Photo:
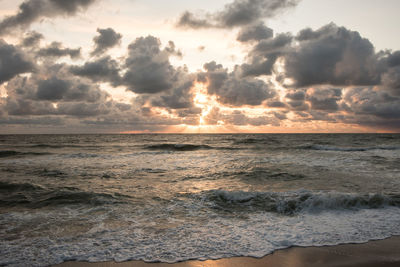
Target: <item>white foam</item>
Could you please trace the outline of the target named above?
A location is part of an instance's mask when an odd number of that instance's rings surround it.
[[[316,246],[365,242],[372,239],[380,239],[400,234],[400,213],[398,207],[387,207],[379,209],[341,210],[330,210],[317,213],[301,213],[295,216],[284,216],[272,213],[260,212],[252,212],[245,218],[227,214],[223,216],[216,211],[202,211],[203,203],[185,204],[182,211],[191,210],[187,214],[177,215],[176,202],[174,207],[160,209],[144,216],[143,211],[137,212],[132,206],[131,209],[116,210],[110,207],[105,211],[100,208],[91,210],[81,209],[77,210],[63,209],[54,212],[26,213],[16,212],[0,215],[0,224],[16,227],[32,224],[34,227],[25,230],[20,239],[0,241],[0,265],[19,266],[44,266],[70,260],[90,261],[94,262],[115,260],[119,262],[129,260],[160,261],[169,263],[191,259],[213,259],[236,256],[246,256],[261,257],[278,249],[294,246]],[[47,225],[43,226],[48,228],[74,221],[90,225],[90,229],[77,235],[58,235],[49,231],[39,234],[41,227],[33,224],[45,221]],[[108,222],[115,215],[120,213],[115,220],[121,224],[117,227],[111,227]],[[99,212],[104,212],[95,216]]]

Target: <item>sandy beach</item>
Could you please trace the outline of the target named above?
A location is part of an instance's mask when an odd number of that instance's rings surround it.
[[[392,237],[384,240],[372,241],[361,244],[348,244],[332,246],[316,247],[294,247],[277,251],[260,259],[248,257],[238,257],[215,260],[200,261],[196,260],[176,263],[172,264],[164,263],[147,263],[140,261],[131,261],[119,263],[111,262],[92,263],[84,262],[67,262],[53,266],[56,267],[82,267],[86,266],[93,267],[191,267],[238,267],[242,266],[257,267],[301,267],[312,266],[341,267],[347,266],[350,267],[373,267],[377,266],[388,267],[400,266],[400,237]]]

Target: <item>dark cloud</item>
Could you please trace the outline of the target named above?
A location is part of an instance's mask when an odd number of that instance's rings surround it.
[[[389,67],[393,67],[398,66],[400,65],[400,51],[396,51],[391,54],[389,54],[388,61],[388,63]]]
[[[152,36],[138,38],[128,46],[129,54],[125,62],[125,68],[127,69],[123,77],[123,82],[129,88],[127,89],[137,93],[142,93],[153,94],[165,91],[171,89],[176,81],[179,79],[179,74],[169,62],[169,57],[171,54],[169,50],[161,50],[161,44],[160,40]]]
[[[93,40],[95,44],[94,50],[91,53],[92,56],[96,55],[100,55],[106,51],[107,50],[117,45],[121,42],[122,35],[116,32],[111,28],[108,28],[104,29],[96,29],[99,34],[99,36],[94,37]]]
[[[274,17],[281,12],[298,4],[299,0],[235,0],[232,3],[225,5],[224,9],[218,12],[205,14],[198,16],[188,11],[184,12],[178,20],[177,26],[182,27],[198,29],[199,28],[209,28],[213,27],[220,28],[229,28],[248,25],[257,22],[262,19]]]
[[[83,10],[96,1],[97,0],[30,0],[26,0],[19,6],[19,10],[15,15],[4,18],[0,23],[0,35],[6,33],[12,32],[13,29],[18,28],[25,28],[34,22],[39,20],[43,18],[48,18],[60,16],[70,16],[75,14],[78,12]]]
[[[283,108],[287,107],[286,104],[280,101],[275,99],[272,99],[266,102],[266,106],[272,108]]]
[[[36,72],[31,74],[30,77],[18,77],[9,82],[6,87],[9,100],[14,100],[19,103],[26,100],[33,101],[40,106],[40,102],[67,102],[82,101],[91,103],[98,102],[104,102],[108,96],[108,94],[101,90],[97,85],[78,78],[74,76],[68,71],[69,67],[64,64],[53,64],[42,68],[38,68]]]
[[[296,91],[287,93],[285,97],[291,100],[301,101],[305,99],[305,95],[304,91],[301,91],[300,90]]]
[[[347,111],[349,114],[344,120],[344,122],[363,125],[378,128],[382,128],[390,130],[400,131],[400,98],[389,96],[386,92],[373,87],[367,87],[363,88],[352,88],[347,90],[343,98],[347,107]]]
[[[52,116],[34,117],[27,117],[23,118],[16,116],[12,116],[4,119],[0,119],[0,124],[15,125],[24,125],[22,126],[31,125],[45,125],[47,126],[62,125],[64,124],[62,118]]]
[[[60,79],[56,77],[51,78],[46,80],[42,80],[38,81],[36,96],[37,100],[62,101],[75,101],[77,100],[91,102],[96,102],[101,98],[106,96],[106,94],[99,90],[96,86],[89,84],[84,83],[78,80],[70,80]]]
[[[215,26],[208,21],[213,19],[209,18],[198,18],[192,13],[188,11],[185,11],[181,16],[178,21],[177,26],[181,27],[197,29],[204,28],[208,28],[213,27]]]
[[[54,5],[55,9],[67,14],[72,15],[81,10],[87,7],[95,2],[95,0],[67,0],[69,1],[63,0],[47,0],[51,3],[50,4]]]
[[[79,58],[81,55],[81,48],[72,49],[63,47],[62,43],[58,42],[52,42],[50,45],[44,48],[39,49],[38,53],[37,51],[37,56],[40,57],[61,57],[68,56],[72,59]]]
[[[21,50],[18,47],[8,44],[4,41],[0,39],[0,84],[1,84],[13,78],[17,75],[23,73],[31,72],[35,69],[35,65],[29,57]]]
[[[30,31],[32,32],[28,32],[24,37],[21,43],[22,46],[27,47],[35,47],[39,46],[40,42],[44,37],[42,34],[34,31]]]
[[[88,78],[96,82],[108,82],[114,86],[117,86],[121,84],[121,78],[119,74],[120,70],[120,67],[117,61],[113,59],[109,56],[105,56],[94,61],[86,62],[81,66],[71,66],[70,71],[75,75]]]
[[[379,62],[373,46],[368,39],[362,38],[358,32],[351,31],[343,27],[339,27],[334,24],[330,24],[315,31],[309,29],[301,31],[297,38],[299,42],[298,46],[291,52],[285,55],[285,67],[287,76],[294,80],[295,86],[302,87],[321,84],[340,85],[372,85],[380,83],[380,75],[381,71]]]
[[[164,107],[170,109],[189,109],[193,107],[193,94],[191,93],[191,89],[193,86],[194,80],[189,78],[189,79],[179,86],[177,86],[171,90],[151,99],[151,106]]]
[[[272,29],[267,27],[263,22],[259,22],[259,23],[242,28],[238,35],[237,40],[241,42],[258,41],[271,38],[273,37],[273,31]]]
[[[307,99],[310,103],[311,105],[311,109],[315,110],[330,111],[337,111],[339,108],[338,102],[341,100],[342,96],[342,89],[334,88],[330,89],[311,89],[307,91]]]
[[[69,103],[63,102],[58,105],[57,110],[57,114],[64,115],[66,115],[78,117],[90,117],[102,115],[107,114],[111,112],[112,104],[111,102],[101,102],[95,103],[79,102],[75,102]]]
[[[309,110],[310,107],[309,106],[304,100],[292,100],[288,102],[287,103],[291,110],[298,111],[305,111]]]
[[[382,83],[384,88],[389,91],[392,95],[399,96],[400,96],[400,65],[389,69],[386,73],[383,74],[382,79]]]
[[[279,34],[274,38],[264,39],[259,41],[253,48],[248,55],[248,59],[249,63],[245,63],[240,66],[244,76],[272,75],[273,68],[278,58],[286,54],[292,49],[290,45],[291,45],[293,38],[291,34],[285,33],[283,34]]]
[[[207,115],[204,119],[207,124],[212,125],[216,125],[221,122],[225,125],[244,126],[268,126],[266,125],[273,126],[280,126],[279,119],[273,114],[267,114],[259,116],[254,116],[250,117],[243,112],[239,110],[235,110],[231,112],[226,113],[222,113],[221,109],[214,107]]]
[[[54,77],[52,78],[47,80],[43,80],[39,81],[38,86],[37,93],[36,95],[38,99],[45,100],[61,100],[71,87],[71,84],[67,81],[58,79]]]
[[[211,62],[204,65],[206,71],[205,75],[208,81],[208,94],[217,96],[218,101],[224,104],[235,106],[250,105],[260,105],[265,100],[273,97],[276,93],[274,89],[273,89],[262,80],[251,78],[242,78],[238,71],[234,71],[230,73],[219,64]]]
[[[269,116],[262,116],[250,117],[245,114],[241,111],[235,110],[230,114],[226,115],[224,121],[225,122],[232,125],[239,126],[245,126],[249,125],[254,126],[259,126],[268,125],[279,126],[279,119],[278,121],[275,117]]]

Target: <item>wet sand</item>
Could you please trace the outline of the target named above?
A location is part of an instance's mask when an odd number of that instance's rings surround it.
[[[334,267],[395,267],[400,266],[400,237],[397,236],[382,240],[359,244],[348,244],[332,246],[316,247],[294,247],[277,251],[260,259],[248,257],[238,257],[215,260],[200,261],[196,260],[174,263],[175,264],[161,263],[146,263],[142,261],[129,261],[120,263],[110,262],[91,263],[85,262],[67,262],[54,266],[59,267],[155,267],[240,267],[244,266],[249,267],[311,267],[315,266]]]

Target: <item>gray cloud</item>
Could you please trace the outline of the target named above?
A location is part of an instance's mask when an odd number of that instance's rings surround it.
[[[95,44],[94,50],[91,53],[92,56],[97,55],[99,55],[103,53],[107,50],[117,45],[121,42],[122,35],[116,32],[111,28],[108,28],[104,29],[96,29],[99,34],[99,36],[94,37],[93,40]]]
[[[116,61],[109,56],[106,56],[90,62],[86,62],[81,66],[72,66],[69,70],[75,75],[88,78],[95,82],[108,82],[114,86],[117,86],[121,84],[121,78],[119,74],[120,70],[120,67],[117,61]]]
[[[400,51],[397,51],[393,52],[393,53],[389,55],[388,59],[388,63],[389,67],[393,67],[398,66],[400,65]]]
[[[334,24],[330,24],[315,31],[309,29],[301,31],[297,38],[299,45],[293,51],[285,55],[285,66],[287,76],[293,79],[296,87],[302,87],[321,84],[340,85],[372,85],[380,83],[380,75],[381,71],[379,62],[373,46],[368,39],[362,38],[358,32],[348,30],[343,27],[339,27]]]
[[[237,40],[241,42],[258,41],[271,38],[273,37],[273,31],[272,29],[267,27],[263,22],[260,22],[253,25],[250,25],[242,28],[238,35]]]
[[[153,94],[168,90],[172,88],[174,84],[179,78],[179,74],[171,64],[170,65],[169,58],[170,54],[169,50],[161,50],[160,46],[161,46],[160,40],[152,36],[138,38],[128,46],[129,54],[125,62],[126,71],[123,77],[124,84],[128,86],[128,89],[136,93],[144,93]]]
[[[71,87],[71,85],[68,81],[57,79],[59,78],[52,77],[51,79],[39,81],[38,86],[37,93],[36,95],[38,99],[45,100],[61,100]]]
[[[389,91],[392,95],[399,96],[400,96],[400,65],[395,67],[390,68],[387,72],[383,74],[382,79],[382,83],[384,88]]]
[[[285,97],[291,100],[301,101],[305,99],[305,95],[304,91],[303,91],[297,90],[299,91],[289,92],[287,93]]]
[[[79,80],[72,80],[60,79],[56,77],[51,77],[50,79],[44,80],[39,80],[36,93],[36,99],[40,100],[59,101],[80,101],[95,102],[102,98],[106,97],[106,94],[99,90],[96,86],[89,84],[84,83]]]
[[[39,20],[43,18],[48,18],[60,16],[70,16],[75,14],[78,12],[83,10],[95,2],[97,0],[71,0],[67,1],[63,0],[26,0],[19,6],[19,10],[15,15],[6,17],[0,22],[0,35],[6,33],[10,32],[16,28],[25,28],[34,22]]]
[[[393,97],[389,95],[384,91],[371,87],[366,87],[364,88],[352,88],[347,90],[343,98],[347,107],[348,112],[351,114],[343,120],[348,123],[353,123],[372,127],[400,131],[400,97]]]
[[[205,76],[209,82],[207,90],[210,95],[216,95],[219,102],[225,104],[234,106],[251,105],[260,105],[265,100],[273,97],[276,93],[274,89],[261,80],[252,78],[243,78],[237,70],[230,73],[220,65],[213,62],[203,65],[206,70]]]
[[[62,44],[59,42],[52,42],[48,47],[42,48],[37,52],[37,56],[40,57],[61,57],[68,56],[72,59],[79,58],[81,55],[81,48],[72,49],[68,48],[64,48]]]
[[[0,84],[9,80],[13,78],[17,75],[23,73],[31,72],[35,69],[35,65],[29,57],[21,50],[19,48],[12,45],[8,44],[4,41],[0,39]]]
[[[108,94],[101,90],[97,85],[75,77],[68,71],[69,67],[65,64],[55,64],[51,65],[38,67],[36,72],[32,73],[30,77],[19,77],[9,81],[6,87],[9,100],[24,100],[31,100],[38,104],[40,102],[66,102],[81,101],[93,103],[96,102],[104,102],[108,95]]]
[[[181,27],[198,29],[199,28],[209,28],[213,27],[218,28],[229,28],[248,25],[256,22],[262,19],[274,17],[281,12],[298,4],[299,0],[236,0],[231,3],[224,6],[224,9],[218,12],[212,13],[207,13],[201,16],[198,16],[188,11],[184,12],[178,20],[177,26]]]
[[[39,46],[40,42],[44,37],[42,34],[34,31],[31,31],[26,34],[21,43],[22,46],[29,47],[35,47]]]
[[[244,76],[252,76],[267,75],[271,75],[273,70],[274,65],[277,59],[287,53],[292,49],[290,45],[291,45],[293,38],[290,34],[278,34],[275,38],[263,39],[258,42],[249,53],[248,58],[249,63],[245,63],[240,66]]]
[[[163,107],[170,109],[189,109],[193,107],[193,95],[190,91],[194,83],[194,79],[190,79],[188,75],[186,82],[185,80],[180,86],[177,86],[171,90],[160,95],[151,99],[152,106]]]
[[[220,122],[222,122],[226,125],[243,126],[266,126],[264,125],[278,126],[280,125],[279,120],[274,114],[267,114],[259,116],[251,117],[247,116],[246,114],[239,110],[235,110],[231,112],[223,114],[218,107],[214,107],[207,115],[204,119],[207,124],[212,125],[216,125]]]
[[[313,89],[308,91],[307,98],[311,105],[311,109],[315,110],[330,111],[337,111],[339,108],[338,101],[340,101],[342,97],[342,89],[334,88],[330,88],[332,89],[321,89],[317,90]]]
[[[208,21],[213,19],[212,18],[197,18],[192,12],[186,11],[180,16],[178,23],[177,24],[178,27],[191,28],[195,29],[206,28],[216,27],[215,25],[211,24],[212,23]],[[205,15],[207,16],[209,17],[209,15]]]

